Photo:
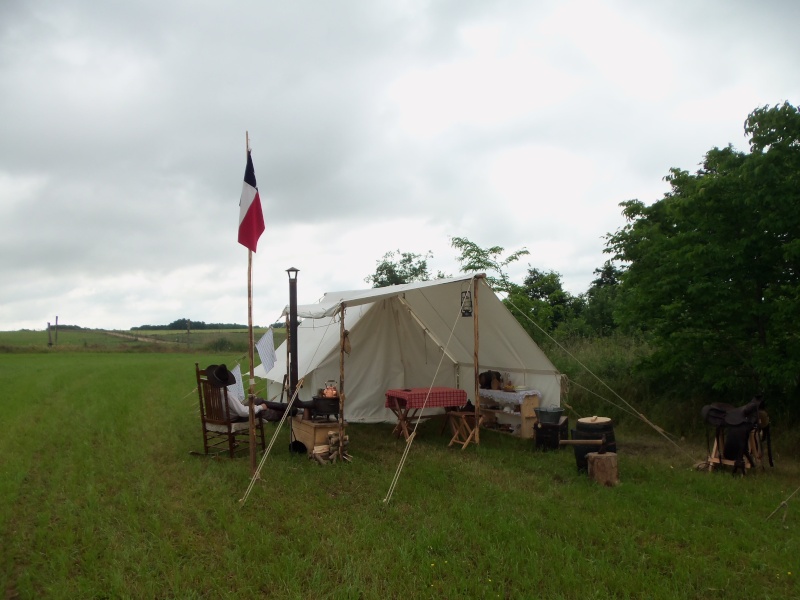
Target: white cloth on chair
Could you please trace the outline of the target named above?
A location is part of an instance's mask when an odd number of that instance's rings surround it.
[[[227,387],[229,404],[231,416],[238,419],[243,418],[249,419],[249,408],[248,401],[245,395],[243,385],[240,365],[237,364],[235,368],[230,371],[236,379],[236,383]],[[264,405],[255,405],[254,410],[256,415],[264,409]]]

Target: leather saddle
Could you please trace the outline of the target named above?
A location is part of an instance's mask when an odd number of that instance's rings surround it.
[[[761,402],[756,398],[744,405],[739,407],[735,407],[726,403],[714,403],[704,406],[701,410],[701,415],[707,424],[718,427],[735,426],[746,424],[756,426],[759,420],[759,410]]]

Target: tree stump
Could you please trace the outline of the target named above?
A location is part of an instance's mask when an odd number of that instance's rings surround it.
[[[591,452],[586,454],[588,469],[588,476],[595,481],[603,485],[611,487],[619,484],[617,453],[609,452],[601,454],[596,452]]]

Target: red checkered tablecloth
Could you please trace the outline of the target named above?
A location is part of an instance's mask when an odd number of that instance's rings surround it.
[[[386,391],[386,401],[385,406],[389,408],[396,407],[413,408],[432,407],[459,407],[465,405],[467,400],[467,392],[458,388],[434,387],[432,388],[391,389]]]

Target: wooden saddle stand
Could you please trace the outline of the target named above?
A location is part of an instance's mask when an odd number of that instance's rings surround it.
[[[715,428],[713,447],[707,438],[707,445],[711,448],[708,455],[707,466],[709,471],[719,466],[731,466],[734,476],[739,470],[744,476],[747,469],[761,465],[763,470],[763,449],[766,444],[769,466],[774,467],[772,453],[769,417],[764,407],[764,402],[759,396],[744,405],[737,407],[724,403],[713,403],[702,408],[701,415],[706,423]]]

